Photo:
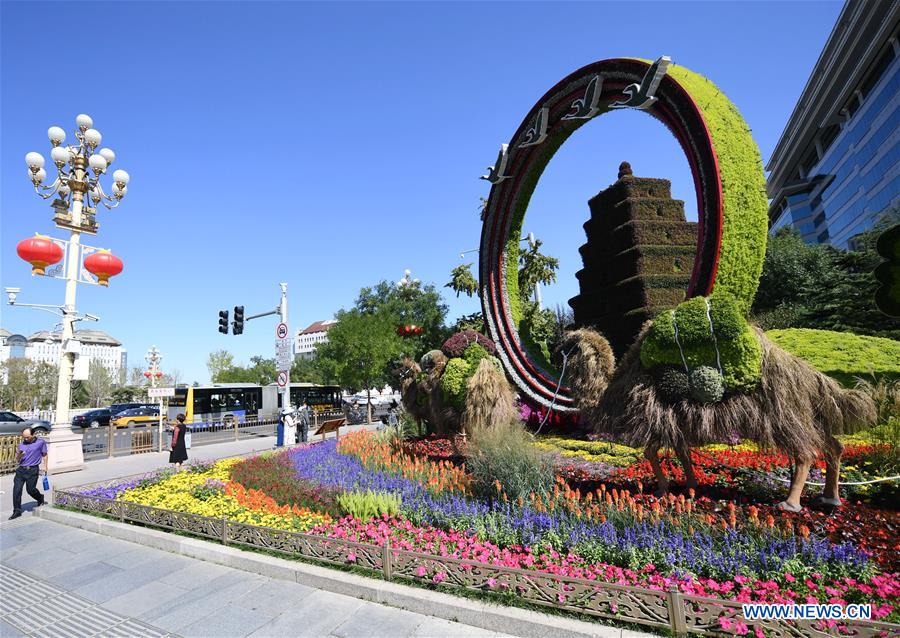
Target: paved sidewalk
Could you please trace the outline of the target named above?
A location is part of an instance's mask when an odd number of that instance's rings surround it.
[[[0,636],[12,638],[24,636],[84,637],[91,636],[173,636],[205,638],[251,637],[256,638],[298,637],[373,638],[433,637],[502,638],[503,634],[332,593],[283,580],[279,580],[106,537],[29,515],[0,527]]]
[[[55,487],[64,488],[121,477],[149,472],[168,465],[168,452],[165,451],[87,461],[83,470],[52,475],[50,476],[51,490]],[[189,460],[213,460],[273,449],[275,437],[262,437],[194,447],[188,451]],[[5,522],[12,512],[12,493],[14,474],[0,475],[0,521]],[[365,429],[374,429],[378,424],[341,427],[341,435]],[[23,510],[26,514],[34,508],[35,502],[23,490]],[[42,491],[40,479],[38,487]],[[326,438],[334,438],[332,434]],[[314,439],[321,440],[321,436]]]

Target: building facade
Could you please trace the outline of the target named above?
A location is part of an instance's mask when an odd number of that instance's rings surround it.
[[[12,334],[5,330],[0,330],[0,364],[12,358],[21,358],[58,365],[61,351],[61,334],[57,332],[39,331],[26,338],[22,335]],[[127,371],[127,351],[118,340],[101,331],[93,330],[76,330],[75,339],[81,343],[79,357],[85,357],[90,361],[99,361],[110,374],[114,383],[124,384]]]
[[[841,248],[853,248],[855,236],[873,226],[883,213],[900,204],[900,40],[900,3],[887,0],[849,0],[845,5],[767,165],[770,227],[772,232],[786,226],[795,226],[807,243],[829,243]]]
[[[324,343],[328,341],[327,336],[327,330],[338,322],[332,319],[315,322],[306,328],[297,332],[295,343],[295,356],[305,359],[310,359],[314,357],[315,353],[315,345],[318,343]]]

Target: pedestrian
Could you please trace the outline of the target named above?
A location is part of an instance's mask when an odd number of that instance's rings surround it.
[[[45,497],[37,488],[37,482],[40,471],[46,476],[47,470],[48,449],[45,439],[35,437],[31,428],[23,428],[22,433],[23,441],[19,445],[16,452],[16,459],[18,466],[15,474],[13,490],[13,512],[8,520],[14,520],[22,515],[21,505],[23,486],[29,494],[36,502],[38,507],[44,505]]]
[[[392,400],[389,410],[388,415],[388,426],[392,428],[398,426],[398,420],[397,411],[398,405],[396,400]]]
[[[181,471],[182,463],[188,459],[186,444],[187,427],[184,422],[186,417],[183,413],[179,413],[173,426],[171,442],[171,449],[169,457],[169,463],[173,463],[176,467],[176,471]]]
[[[284,431],[284,441],[289,442],[296,442],[296,423],[294,415],[295,410],[290,406],[283,411]]]
[[[299,442],[307,444],[308,440],[310,421],[310,408],[304,400],[300,408],[299,417],[299,423],[298,434]]]

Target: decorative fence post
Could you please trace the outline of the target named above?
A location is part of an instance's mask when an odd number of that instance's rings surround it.
[[[108,432],[108,458],[112,458],[113,455],[114,439],[115,426],[111,423],[107,426]]]
[[[227,545],[228,543],[227,517],[223,515],[222,520],[222,541],[223,545]]]
[[[673,583],[669,587],[667,591],[667,605],[671,628],[677,636],[682,636],[687,634],[687,626],[683,599],[677,585]]]
[[[385,543],[382,547],[382,558],[384,578],[387,580],[392,580],[392,562],[391,547],[389,539],[385,539]]]

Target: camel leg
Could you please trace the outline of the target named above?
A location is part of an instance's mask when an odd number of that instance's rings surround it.
[[[675,450],[676,455],[684,470],[685,474],[687,488],[692,488],[696,489],[698,485],[694,471],[689,449],[690,448],[680,446]]]
[[[789,494],[786,500],[780,504],[781,509],[792,511],[800,511],[802,508],[800,504],[800,500],[812,463],[808,461],[797,462],[795,473],[793,474]]]
[[[843,446],[835,437],[830,437],[826,444],[825,454],[826,458],[826,484],[822,496],[822,502],[831,505],[840,505],[839,486],[839,481],[841,457],[843,450]]]
[[[655,493],[656,496],[664,496],[668,491],[668,479],[663,472],[659,456],[659,444],[650,444],[645,449],[644,456],[649,461],[658,483],[658,487]]]

